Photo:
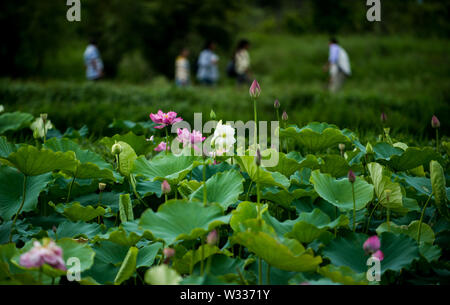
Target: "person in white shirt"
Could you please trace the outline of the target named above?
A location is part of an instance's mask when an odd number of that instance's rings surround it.
[[[103,75],[103,62],[100,55],[98,48],[97,48],[95,40],[91,40],[84,53],[84,60],[86,68],[86,78],[89,80],[96,80],[100,79]]]
[[[249,74],[250,64],[250,58],[248,50],[250,44],[248,40],[244,39],[239,41],[234,57],[235,68],[235,72],[237,77],[237,81],[238,85],[245,84],[245,83],[249,84],[250,82]]]
[[[184,87],[189,85],[190,81],[190,66],[188,58],[189,54],[189,50],[185,48],[181,52],[177,58],[175,62],[175,82],[178,87]]]
[[[330,75],[328,88],[331,92],[335,92],[339,90],[342,86],[345,81],[345,79],[351,75],[351,71],[349,59],[346,51],[340,46],[335,38],[331,38],[329,42],[329,52],[328,63],[324,66],[324,70],[328,70]]]
[[[218,65],[219,58],[214,52],[216,45],[214,42],[208,42],[204,50],[200,53],[197,64],[198,64],[197,78],[201,84],[208,85],[215,85],[219,78]]]

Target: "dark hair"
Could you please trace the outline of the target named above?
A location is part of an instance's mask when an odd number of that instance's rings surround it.
[[[210,48],[214,43],[215,45],[215,42],[211,40],[210,40],[206,41],[206,42],[204,46],[204,49],[210,49]]]
[[[242,39],[238,42],[237,49],[238,50],[240,50],[244,48],[249,45],[249,41],[246,39]]]
[[[334,37],[331,37],[329,41],[331,43],[338,44],[338,40]]]
[[[97,42],[95,38],[90,38],[89,43],[95,45],[97,45]]]

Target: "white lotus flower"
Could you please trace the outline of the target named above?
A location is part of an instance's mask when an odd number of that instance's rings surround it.
[[[233,148],[233,147],[236,142],[236,140],[234,136],[235,134],[235,129],[232,127],[228,125],[223,125],[221,120],[220,120],[215,129],[213,138],[212,138],[211,142],[216,151],[227,152],[234,149]]]
[[[36,138],[43,138],[48,131],[49,130],[53,128],[53,126],[50,120],[46,120],[45,127],[45,132],[44,129],[44,122],[42,118],[43,117],[38,117],[31,125],[30,127],[33,132],[33,136]]]

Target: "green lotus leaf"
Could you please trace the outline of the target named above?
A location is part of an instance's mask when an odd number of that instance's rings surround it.
[[[449,210],[447,203],[448,199],[447,198],[446,185],[444,171],[442,167],[438,162],[434,160],[430,162],[430,174],[432,189],[434,196],[434,202],[441,215],[442,215],[448,219],[450,219],[450,215]]]
[[[395,155],[388,161],[381,161],[388,165],[392,168],[397,171],[403,171],[415,168],[421,165],[427,164],[432,160],[437,160],[441,157],[433,148],[429,147],[420,148],[414,147],[408,147],[405,152],[401,155]]]
[[[155,266],[147,270],[145,274],[145,282],[152,285],[176,285],[181,282],[182,278],[176,271],[165,264],[161,264],[163,265]]]
[[[280,130],[280,137],[289,138],[294,139],[300,147],[304,147],[311,152],[318,152],[331,147],[337,147],[338,144],[342,143],[344,144],[351,143],[349,138],[340,130],[334,125],[323,123],[313,122],[301,128],[295,126]]]
[[[254,219],[258,216],[257,215],[256,203],[250,202],[240,202],[236,209],[232,211],[231,215],[230,224],[231,228],[236,232],[240,232],[240,224],[244,221],[250,219]]]
[[[48,149],[43,149],[39,150],[33,146],[26,145],[19,148],[16,152],[12,152],[7,158],[0,158],[0,162],[2,162],[13,167],[15,167],[21,172],[27,176],[36,176],[55,170],[64,170],[71,171],[75,170],[77,163],[74,152],[54,152]]]
[[[310,197],[314,198],[317,197],[317,194],[313,188],[309,187],[308,189],[298,188],[291,191],[288,191],[284,189],[280,189],[276,187],[266,187],[261,192],[261,199],[269,200],[284,207],[289,208],[293,200],[303,197]]]
[[[152,142],[146,141],[145,136],[137,136],[131,131],[126,134],[122,135],[117,134],[112,137],[105,137],[99,142],[107,147],[108,151],[111,151],[112,146],[117,142],[124,142],[129,144],[133,149],[137,155],[144,155],[150,152],[153,146]]]
[[[31,114],[28,113],[16,112],[9,113],[4,113],[0,115],[0,134],[2,134],[10,130],[15,131],[29,126],[31,122],[34,118]]]
[[[16,151],[17,149],[15,145],[11,143],[8,142],[6,138],[6,137],[1,136],[3,137],[0,137],[0,158],[7,158],[11,153]]]
[[[81,205],[85,206],[90,205],[95,206],[100,203],[101,206],[105,206],[110,209],[114,213],[119,212],[119,203],[120,193],[103,191],[101,195],[96,193],[95,194],[95,190],[89,190],[91,191],[86,190],[86,192],[92,192],[92,193],[74,198],[73,202],[74,201],[80,202]],[[95,185],[93,186],[96,188],[99,186]],[[75,186],[72,192],[75,190]]]
[[[405,234],[418,241],[419,221],[414,219],[408,226],[400,226],[390,221],[389,228],[387,222],[380,224],[376,230],[377,234],[380,235],[385,232],[391,232],[397,234]],[[421,243],[427,243],[434,244],[435,236],[434,232],[428,224],[422,223],[421,227],[421,231],[420,238]]]
[[[153,181],[162,181],[167,180],[170,185],[175,185],[185,178],[187,174],[200,164],[200,159],[195,156],[175,156],[171,154],[167,155],[162,154],[155,157],[150,161],[149,161],[142,156],[136,159],[132,173],[138,176],[141,175]]]
[[[392,145],[388,143],[384,142],[380,142],[373,146],[373,148],[375,160],[389,160],[394,156],[401,156],[404,152],[404,150],[400,148],[395,147]]]
[[[153,195],[154,194],[159,198],[162,194],[161,185],[161,181],[154,181],[142,180],[136,182],[136,190],[142,198]]]
[[[241,244],[246,247],[252,252],[272,266],[281,269],[281,270],[301,272],[314,271],[322,261],[321,256],[315,256],[309,251],[305,251],[304,247],[297,241],[293,239],[284,239],[281,241],[265,232],[250,230],[235,233],[231,238],[231,242]]]
[[[56,241],[57,245],[61,247],[63,251],[63,258],[66,263],[66,267],[70,268],[72,266],[67,265],[69,258],[74,257],[79,259],[81,264],[80,263],[81,272],[88,270],[93,265],[94,261],[95,252],[93,250],[88,244],[84,243],[80,243],[76,241],[71,238],[61,238]]]
[[[152,266],[156,257],[156,256],[160,249],[162,249],[163,245],[163,244],[158,242],[148,245],[147,245],[139,249],[139,251],[136,264],[136,268],[143,267],[148,267]]]
[[[273,186],[277,186],[286,189],[289,187],[290,182],[285,176],[280,173],[276,172],[271,172],[267,170],[263,167],[259,167],[259,172],[258,170],[258,166],[256,165],[254,156],[236,156],[235,159],[239,165],[242,171],[246,172],[254,183],[259,183],[261,187]]]
[[[295,152],[290,152],[286,154],[279,152],[279,161],[277,166],[271,167],[267,167],[267,170],[274,172],[278,172],[282,174],[287,177],[289,177],[295,173],[296,171],[300,170],[305,167],[309,168],[314,169],[318,168],[319,162],[317,158],[313,155],[307,155],[306,157],[302,157],[299,153]]]
[[[319,268],[318,273],[325,277],[330,278],[333,282],[348,285],[363,285],[368,284],[365,273],[357,273],[350,268],[346,266],[341,266],[337,267],[330,264],[323,267]]]
[[[8,243],[10,244],[6,244],[0,245],[0,281],[3,280],[10,278],[10,275],[20,272],[24,272],[23,271],[15,266],[11,261],[11,259],[19,253],[19,251],[14,243]]]
[[[392,209],[401,208],[403,203],[402,197],[402,193],[401,188],[399,184],[391,181],[390,176],[385,176],[383,166],[377,163],[373,162],[368,164],[367,165],[371,179],[374,185],[375,189],[375,193],[379,201],[384,207],[388,207]],[[386,191],[390,191],[389,198],[388,197]]]
[[[22,202],[22,199],[24,187],[24,175],[18,171],[16,169],[4,166],[0,166],[0,217],[4,220],[10,220],[18,211]],[[21,213],[36,210],[39,195],[46,187],[51,180],[51,172],[37,176],[27,177],[25,189],[25,201]]]
[[[124,229],[123,227],[114,227],[104,234],[99,235],[95,237],[95,240],[106,240],[114,243],[117,244],[129,247],[134,246],[142,239],[142,235],[138,233]]]
[[[134,220],[133,208],[131,200],[129,194],[121,194],[119,198],[119,213],[121,222],[123,223]]]
[[[403,180],[407,186],[414,188],[417,192],[419,194],[423,195],[428,196],[432,194],[432,188],[431,181],[429,178],[423,177],[415,177],[409,176],[404,173],[400,173],[395,175],[397,177],[401,180]]]
[[[194,239],[204,235],[216,227],[229,222],[230,215],[224,216],[222,208],[216,204],[211,204],[204,207],[202,202],[191,201],[171,200],[160,206],[155,214],[150,208],[144,212],[140,219],[139,225],[143,230],[148,231],[157,239],[165,241],[166,245],[170,245],[179,240]],[[183,215],[182,219],[179,215]]]
[[[61,203],[56,205],[51,202],[47,203],[54,208],[56,212],[62,214],[68,218],[73,221],[77,221],[81,220],[84,221],[88,221],[93,219],[99,216],[103,216],[106,212],[104,208],[100,206],[94,208],[94,207],[90,205],[86,206],[81,205],[79,202],[73,202],[66,204]]]
[[[437,245],[433,245],[429,243],[421,243],[419,247],[419,251],[422,257],[423,256],[428,262],[432,262],[439,259],[441,255],[441,250]]]
[[[189,180],[189,181],[185,179],[178,184],[178,188],[177,189],[178,191],[184,199],[189,199],[192,194],[198,189],[201,187],[203,182],[202,182],[195,180]]]
[[[67,221],[63,221],[57,228],[56,232],[53,232],[53,230],[49,230],[49,237],[52,237],[53,239],[57,239],[66,237],[73,238],[83,237],[88,239],[92,239],[97,235],[102,233],[102,229],[101,226],[95,223],[88,223],[81,221],[75,222]]]
[[[137,156],[135,152],[131,146],[127,143],[122,141],[118,141],[120,142],[116,142],[122,147],[122,150],[119,155],[119,171],[123,176],[128,177],[132,171],[134,163],[137,158]]]
[[[243,185],[244,179],[238,171],[234,170],[228,170],[230,171],[220,172],[214,175],[214,176],[207,180],[206,184],[207,194],[207,201],[219,203],[220,206],[225,210],[231,205],[237,202],[240,194],[243,193],[244,189]],[[202,185],[190,195],[190,199],[193,200],[203,201],[204,186]]]
[[[207,258],[216,254],[223,254],[229,256],[233,256],[230,252],[226,250],[221,250],[216,246],[206,244],[201,246],[195,250],[190,250],[186,253],[185,253],[183,257],[174,261],[173,268],[180,274],[185,274],[189,273],[193,269],[196,264],[202,260],[202,251],[203,253],[203,257],[206,261]]]
[[[323,161],[318,168],[319,168],[321,173],[329,173],[333,177],[340,178],[338,177],[343,177],[347,175],[350,169],[356,172],[361,172],[363,168],[360,164],[349,166],[348,162],[342,156],[338,155],[327,155],[320,157]]]
[[[314,170],[311,175],[311,181],[314,185],[315,191],[325,200],[343,210],[353,210],[353,201],[352,186],[348,179],[348,178],[337,180],[332,177],[328,174],[321,174],[319,170]],[[354,186],[356,209],[361,210],[372,200],[374,187],[363,179],[357,176]]]
[[[130,248],[118,272],[114,281],[114,285],[119,285],[123,282],[127,280],[133,275],[136,270],[136,265],[138,253],[138,248],[134,247],[130,247]]]

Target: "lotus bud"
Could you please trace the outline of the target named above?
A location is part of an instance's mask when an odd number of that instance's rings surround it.
[[[105,190],[106,186],[106,184],[104,183],[99,183],[98,186],[99,190],[101,191]]]
[[[370,237],[364,242],[363,247],[363,248],[366,253],[366,254],[370,254],[374,253],[379,250],[380,246],[380,241],[377,235],[375,235]]]
[[[439,128],[440,126],[440,122],[438,118],[434,115],[432,117],[431,124],[432,128]]]
[[[283,121],[287,121],[288,120],[288,116],[285,110],[282,115],[282,119]]]
[[[215,120],[216,119],[216,115],[214,111],[212,109],[210,113],[210,118],[211,120]]]
[[[122,146],[118,143],[116,143],[112,146],[111,151],[113,155],[117,155],[121,153],[123,150]]]
[[[54,225],[52,226],[52,230],[55,234],[57,230],[57,227]]]
[[[387,120],[387,115],[383,112],[382,111],[380,118],[382,123],[385,123]]]
[[[256,156],[255,161],[257,166],[260,166],[261,165],[261,161],[262,157],[261,154],[260,149],[257,149],[256,154]]]
[[[349,182],[354,183],[356,179],[356,177],[353,171],[351,170],[349,170],[348,174],[348,178]]]
[[[163,250],[163,254],[165,258],[164,263],[167,264],[169,263],[171,256],[172,258],[175,254],[175,249],[171,248],[164,248]]]
[[[366,146],[366,154],[372,154],[374,153],[373,148],[370,142],[368,142]]]
[[[209,234],[208,234],[206,239],[207,243],[207,244],[211,245],[215,245],[217,243],[218,239],[218,234],[216,230],[211,231]]]
[[[382,251],[381,250],[377,250],[376,252],[372,254],[372,257],[376,258],[380,261],[382,261],[384,259],[384,255]]]
[[[47,113],[44,113],[40,114],[41,119],[45,122],[47,120],[48,116],[48,114]]]
[[[249,91],[250,96],[255,99],[259,97],[261,92],[261,89],[259,83],[255,80],[254,80],[251,85]]]
[[[274,102],[274,108],[277,109],[280,107],[280,103],[278,99],[277,98]]]
[[[161,189],[163,194],[168,194],[172,191],[171,190],[170,184],[166,181],[168,180],[164,180],[161,185]]]

